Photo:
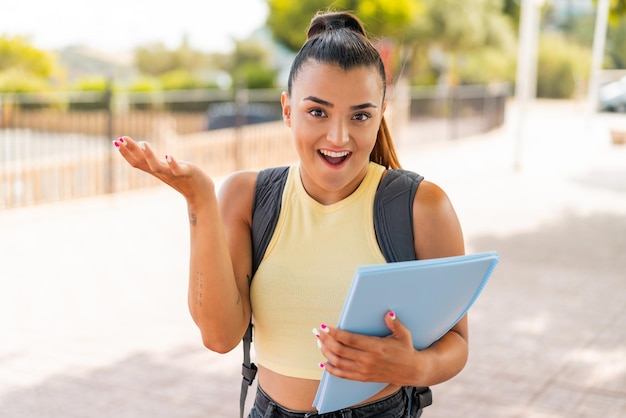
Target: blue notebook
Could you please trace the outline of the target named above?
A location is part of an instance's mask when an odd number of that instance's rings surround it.
[[[451,329],[466,314],[481,292],[499,260],[496,251],[469,255],[361,266],[357,268],[343,306],[337,326],[341,329],[370,336],[385,336],[391,334],[384,322],[384,316],[388,310],[393,310],[401,321],[411,330],[414,347],[419,350],[427,348]],[[324,371],[313,405],[321,414],[345,408],[366,400],[384,388],[386,383],[352,381],[334,376]]]

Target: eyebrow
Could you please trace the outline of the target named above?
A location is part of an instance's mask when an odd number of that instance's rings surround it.
[[[312,101],[321,105],[332,108],[334,107],[334,104],[320,98],[313,96],[308,96],[304,98],[303,97],[302,101]],[[376,104],[371,103],[367,102],[369,103],[358,104],[360,105],[355,105],[350,107],[350,110],[354,111],[355,110],[360,110],[368,108],[377,108]]]

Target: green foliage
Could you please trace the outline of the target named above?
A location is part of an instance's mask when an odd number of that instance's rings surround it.
[[[456,0],[424,0],[427,12],[423,16],[416,24],[420,29],[415,29],[417,35],[421,40],[441,46],[445,51],[454,52],[464,52],[485,46],[500,48],[509,48],[514,42],[515,35],[512,29],[511,21],[502,12],[502,2],[498,0],[465,0],[461,2]]]
[[[460,84],[487,84],[495,81],[500,82],[508,82],[513,83],[515,79],[516,69],[516,61],[515,50],[504,51],[487,47],[461,57],[457,70]]]
[[[49,90],[49,83],[48,78],[52,75],[54,67],[54,61],[53,56],[30,45],[27,40],[21,37],[9,37],[4,35],[0,37],[0,93],[34,93]],[[24,108],[40,107],[40,105],[30,104],[26,104],[19,105]]]
[[[231,60],[229,71],[234,82],[233,87],[244,87],[252,89],[271,88],[275,86],[277,71],[271,67],[268,50],[262,45],[253,41],[237,41]]]
[[[306,31],[314,15],[320,11],[337,11],[346,10],[354,12],[363,22],[368,32],[375,38],[383,37],[395,39],[402,39],[406,36],[405,30],[424,10],[421,0],[317,0],[302,2],[287,0],[268,0],[269,9],[270,11],[267,22],[275,39],[294,52],[300,49],[306,38]]]
[[[383,37],[395,41],[395,52],[402,54],[394,58],[401,60],[400,71],[416,83],[435,83],[441,74],[446,74],[448,78],[462,82],[510,80],[514,78],[514,51],[516,47],[515,33],[513,29],[514,17],[504,14],[503,10],[515,15],[520,11],[513,1],[499,0],[404,0],[400,1],[372,0],[294,2],[286,0],[268,0],[270,11],[267,23],[276,39],[296,52],[305,40],[305,32],[313,15],[319,10],[353,10],[373,37]],[[434,47],[444,54],[440,62],[431,63],[427,52]]]
[[[417,55],[412,55],[411,80],[415,83],[423,84],[429,81],[439,82],[442,78],[449,84],[471,84],[513,80],[515,76],[515,66],[516,42],[512,19],[503,13],[503,3],[499,0],[465,0],[461,2],[454,0],[424,0],[427,12],[414,23],[412,30],[413,44],[419,46],[414,49]],[[429,51],[431,55],[426,55],[425,50]]]
[[[9,68],[0,72],[0,93],[33,93],[48,90],[48,84],[46,79],[32,74],[20,68]]]
[[[9,37],[3,34],[0,38],[0,72],[12,69],[18,69],[24,73],[37,77],[43,78],[51,76],[54,66],[54,60],[51,55],[32,46],[23,37]]]
[[[572,98],[576,91],[577,83],[581,83],[588,79],[589,73],[589,64],[592,60],[590,51],[566,39],[562,34],[554,34],[545,34],[540,37],[538,55],[537,86],[537,96],[544,98]]]
[[[178,68],[171,71],[164,73],[159,76],[159,80],[161,81],[161,85],[164,90],[184,90],[202,88],[204,87],[203,83],[188,70],[182,68]]]
[[[613,69],[626,69],[626,15],[608,28],[607,42],[606,47],[606,59],[604,68]]]
[[[189,71],[198,71],[210,67],[210,61],[208,55],[192,49],[188,43],[187,39],[183,39],[181,44],[177,49],[169,50],[161,43],[140,47],[135,50],[135,63],[137,67],[142,74],[157,76],[180,69],[185,69]]]
[[[89,76],[78,79],[74,84],[74,89],[82,91],[95,91],[102,92],[106,91],[109,87],[109,81],[106,77],[102,76]]]
[[[251,63],[240,66],[237,70],[236,79],[242,80],[244,87],[250,89],[258,89],[271,88],[275,87],[276,71],[268,67],[259,64]]]
[[[158,78],[150,76],[142,76],[136,79],[135,79],[133,83],[128,87],[128,92],[148,92],[160,90],[162,85],[160,80]]]
[[[69,109],[74,110],[80,110],[84,111],[89,110],[105,110],[109,109],[111,96],[113,87],[109,79],[103,76],[89,76],[78,79],[74,84],[73,90],[80,92],[84,92],[86,94],[78,94],[69,102]],[[85,97],[88,93],[91,97]],[[94,99],[93,94],[97,94]]]

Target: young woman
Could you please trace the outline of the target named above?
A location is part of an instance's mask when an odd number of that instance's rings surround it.
[[[307,40],[292,64],[287,91],[281,95],[284,121],[291,130],[300,161],[289,172],[283,195],[279,221],[267,250],[251,284],[252,260],[251,225],[256,172],[237,172],[228,177],[216,195],[213,180],[193,164],[168,156],[161,161],[147,144],[123,137],[114,142],[124,158],[133,166],[151,174],[180,192],[187,201],[190,226],[189,308],[207,348],[224,354],[239,344],[252,316],[255,324],[256,361],[259,366],[257,396],[250,417],[301,417],[315,415],[312,405],[323,369],[336,376],[362,381],[389,382],[381,392],[351,409],[352,417],[406,417],[408,400],[403,386],[431,386],[459,374],[466,362],[468,351],[468,329],[466,317],[429,348],[419,351],[413,348],[410,332],[391,311],[384,319],[392,334],[387,338],[367,337],[334,328],[356,266],[386,262],[374,235],[372,201],[379,183],[388,170],[400,167],[383,117],[386,106],[386,77],[381,57],[367,38],[362,24],[350,13],[317,14],[311,22]],[[414,250],[417,260],[464,254],[464,242],[458,219],[446,194],[433,183],[421,181],[413,202]],[[311,327],[324,331],[312,336]],[[323,416],[345,416],[346,411]]]

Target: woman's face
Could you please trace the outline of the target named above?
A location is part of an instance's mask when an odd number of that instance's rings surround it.
[[[352,193],[358,186],[367,172],[370,154],[375,144],[378,131],[386,104],[383,100],[383,86],[377,69],[373,67],[360,67],[345,71],[338,66],[310,61],[304,63],[292,84],[291,96],[284,92],[281,98],[285,122],[292,130],[301,166],[300,173],[303,184],[309,195],[322,204],[330,204],[340,201]]]

